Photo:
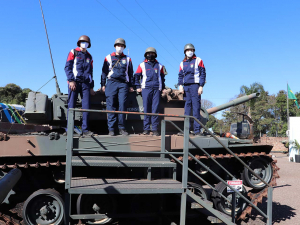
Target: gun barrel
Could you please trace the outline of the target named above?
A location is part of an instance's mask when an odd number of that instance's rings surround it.
[[[251,100],[252,99],[256,98],[260,96],[260,93],[254,93],[252,94],[235,99],[229,102],[212,108],[208,109],[207,110],[208,114],[212,114],[214,113],[230,107],[238,105]]]

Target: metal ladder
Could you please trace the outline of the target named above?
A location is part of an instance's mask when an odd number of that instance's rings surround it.
[[[188,158],[191,157],[198,163],[205,168],[233,191],[234,195],[238,195],[260,212],[268,221],[268,225],[272,222],[272,208],[268,200],[268,215],[265,214],[251,202],[230,186],[221,178],[202,163],[189,152],[189,143],[191,143],[202,151],[206,151],[192,141],[189,135],[189,127],[190,117],[195,120],[223,146],[223,147],[237,158],[232,152],[199,121],[195,118],[190,116],[170,115],[147,113],[138,113],[100,110],[89,110],[69,109],[66,164],[66,171],[65,194],[66,198],[65,207],[65,223],[70,225],[70,219],[78,220],[79,219],[102,219],[108,216],[104,214],[87,214],[75,215],[71,214],[71,195],[74,194],[181,194],[180,225],[185,225],[186,217],[186,205],[188,196],[199,204],[207,211],[227,224],[235,224],[235,201],[232,202],[232,219],[226,215],[213,208],[208,202],[191,192],[188,188],[188,172],[190,172],[203,182],[207,184],[214,190],[214,188],[188,167]],[[161,125],[161,152],[152,152],[117,150],[103,150],[83,149],[77,148],[75,152],[83,152],[112,153],[116,154],[121,153],[160,155],[162,157],[123,157],[97,156],[73,155],[73,143],[74,115],[75,111],[82,111],[106,113],[132,114],[179,117],[184,118],[184,129],[183,131],[172,122],[168,121],[162,120]],[[107,167],[138,167],[147,169],[147,179],[117,179],[95,178],[77,178],[72,176],[72,166]],[[184,145],[183,152],[168,152],[165,147],[166,122],[170,123],[180,131],[184,133]],[[151,167],[172,168],[172,179],[163,179],[151,180]],[[164,157],[168,155],[178,163],[182,165],[182,181],[176,181],[176,164]],[[181,162],[173,155],[183,155],[183,162]],[[272,197],[272,187],[268,188],[268,197]],[[226,169],[219,164],[230,176],[234,178]],[[254,174],[258,179],[263,180],[255,174]],[[252,168],[247,168],[253,173]],[[243,161],[244,167],[248,167]],[[222,198],[227,198],[221,194]]]

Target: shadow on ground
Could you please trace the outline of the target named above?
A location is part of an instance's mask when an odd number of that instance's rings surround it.
[[[296,216],[295,209],[291,207],[286,205],[282,205],[278,202],[273,202],[272,207],[273,207],[272,214],[272,223],[278,223],[283,222],[287,220],[290,220],[291,218]],[[258,212],[254,209],[253,209],[250,217],[245,220],[241,222],[237,223],[238,224],[257,224],[257,222],[259,222],[266,223],[266,219]],[[258,204],[258,206],[266,215],[267,213],[267,202],[265,198],[261,204]]]

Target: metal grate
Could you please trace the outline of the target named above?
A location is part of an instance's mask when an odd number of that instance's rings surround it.
[[[112,194],[133,193],[133,194],[138,193],[180,193],[183,191],[181,190],[182,184],[176,180],[166,179],[153,180],[123,179],[113,179],[95,178],[91,178],[77,177],[72,179],[71,183],[71,187],[69,190],[70,193],[102,194],[106,194],[108,193]]]
[[[145,158],[147,157],[111,157],[91,156],[73,156],[72,159],[72,166],[84,166],[105,167],[160,167],[167,168],[165,167],[174,168],[176,167],[176,163],[170,162],[170,160],[165,158],[153,157]]]

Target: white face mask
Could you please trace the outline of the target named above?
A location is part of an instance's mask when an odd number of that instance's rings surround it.
[[[195,54],[194,53],[193,51],[186,51],[186,56],[190,58],[191,57]]]
[[[123,52],[124,48],[125,47],[120,47],[116,46],[116,52],[120,54]]]
[[[81,42],[80,44],[81,48],[85,48],[84,49],[88,48],[89,44],[88,42]]]

